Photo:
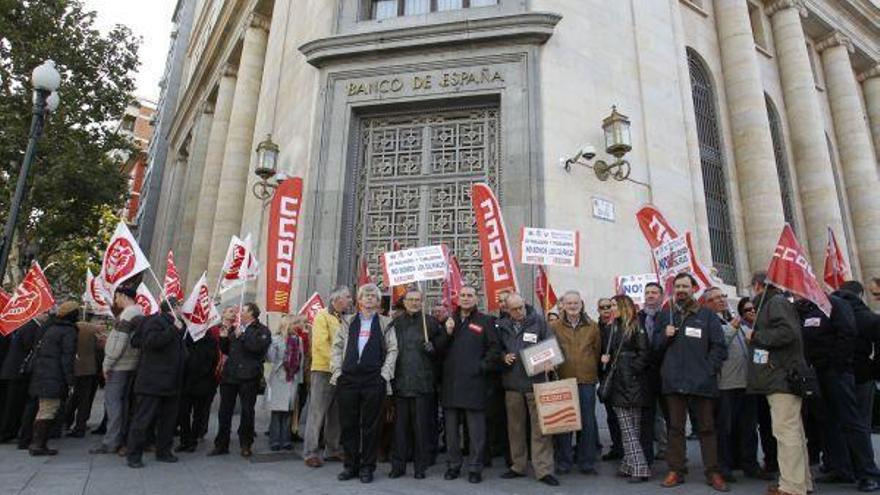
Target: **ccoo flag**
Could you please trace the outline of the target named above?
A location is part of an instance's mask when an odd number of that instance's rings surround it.
[[[472,185],[472,205],[477,226],[480,244],[487,305],[489,312],[500,309],[499,303],[500,295],[506,292],[518,292],[518,287],[514,265],[507,233],[498,201],[490,187],[482,182]]]
[[[768,281],[779,288],[804,298],[816,304],[826,315],[830,317],[832,307],[828,297],[819,285],[809,261],[789,224],[786,223],[773,254],[767,273]]]

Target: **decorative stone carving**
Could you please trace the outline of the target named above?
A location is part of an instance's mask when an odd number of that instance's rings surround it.
[[[827,49],[838,46],[844,46],[849,53],[854,53],[854,47],[850,38],[839,31],[833,31],[831,34],[816,44],[816,50],[821,53]]]
[[[799,13],[802,17],[808,17],[808,10],[804,1],[805,0],[773,0],[767,3],[764,10],[767,16],[771,17],[775,14],[785,9],[792,8],[797,9]]]

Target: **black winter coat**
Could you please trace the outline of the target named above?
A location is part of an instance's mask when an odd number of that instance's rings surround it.
[[[727,355],[727,351],[720,319],[710,310],[698,306],[693,300],[688,310],[683,312],[676,306],[671,323],[677,330],[671,339],[666,337],[665,328],[670,323],[668,310],[662,311],[656,323],[662,329],[660,347],[663,358],[661,367],[662,389],[663,394],[681,394],[715,398],[718,394],[717,376]]]
[[[837,291],[832,295],[839,297],[848,303],[853,311],[858,335],[855,340],[854,359],[854,373],[856,383],[863,383],[875,378],[876,363],[878,363],[878,359],[871,360],[872,354],[876,356],[880,349],[880,315],[872,311],[858,295],[847,291]]]
[[[31,320],[10,335],[10,347],[0,369],[0,380],[10,380],[27,378],[21,372],[21,368],[25,359],[35,344],[47,329],[35,320]]]
[[[547,381],[544,373],[539,373],[531,377],[527,376],[523,362],[522,351],[527,348],[553,337],[552,333],[545,321],[539,314],[533,313],[527,315],[520,324],[515,323],[511,318],[506,318],[496,321],[496,327],[502,351],[502,357],[506,353],[511,353],[515,355],[516,359],[511,366],[503,365],[502,384],[505,391],[532,392],[534,383],[542,383]]]
[[[185,341],[187,353],[182,394],[190,396],[206,396],[215,394],[217,383],[215,375],[215,370],[219,361],[218,342],[209,330],[198,342],[193,342],[191,335],[187,334]]]
[[[422,311],[411,315],[404,313],[394,319],[392,323],[396,335],[398,352],[395,367],[395,374],[392,383],[392,389],[396,397],[414,397],[433,394],[435,390],[434,362],[436,357],[436,349],[430,355],[425,349],[425,332],[423,328]],[[434,344],[440,333],[440,325],[434,317],[425,315],[428,340]]]
[[[829,297],[832,305],[831,317],[829,318],[813,303],[804,299],[797,301],[795,305],[799,318],[806,362],[817,370],[833,369],[842,372],[852,373],[854,360],[855,346],[857,335],[856,321],[851,307],[842,299],[833,295]]]
[[[444,327],[437,339],[436,346],[443,363],[441,390],[441,403],[443,407],[476,410],[485,410],[487,406],[487,398],[491,384],[490,374],[499,368],[501,354],[500,345],[496,331],[494,317],[475,310],[469,317],[463,317],[458,310],[452,317],[456,325],[452,335],[448,335]]]
[[[186,349],[183,338],[183,331],[175,327],[173,314],[159,313],[146,318],[140,328],[134,334],[131,339],[130,346],[141,350],[134,387],[135,394],[158,396],[172,396],[179,395],[182,387],[186,354]]]
[[[38,343],[35,351],[32,374],[29,389],[29,395],[43,399],[59,399],[65,397],[67,391],[74,383],[74,361],[76,352],[77,332],[75,323],[64,320],[55,320],[47,329]]]
[[[256,320],[248,325],[240,337],[236,338],[230,328],[230,335],[220,339],[221,351],[228,356],[221,375],[221,383],[239,383],[257,379],[263,374],[262,366],[267,352],[271,344],[271,334],[268,328]]]
[[[612,377],[611,390],[608,403],[613,406],[630,408],[648,406],[651,402],[651,397],[649,393],[649,384],[645,376],[645,372],[649,363],[650,350],[647,335],[641,326],[637,327],[621,344],[624,334],[619,325],[614,325],[610,338],[610,354],[613,361],[609,363],[616,368]]]

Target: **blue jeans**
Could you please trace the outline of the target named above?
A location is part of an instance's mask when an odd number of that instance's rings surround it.
[[[826,461],[835,473],[848,477],[853,476],[859,479],[880,477],[880,473],[874,461],[874,455],[870,435],[871,430],[866,420],[859,411],[856,398],[854,377],[852,373],[826,369],[817,373],[827,410],[827,422],[825,426],[825,445]]]
[[[578,384],[578,391],[581,414],[581,429],[577,434],[577,447],[576,460],[580,469],[594,469],[597,453],[597,427],[595,410],[596,396],[596,384]],[[555,450],[555,460],[557,468],[563,470],[570,470],[574,463],[572,441],[573,433],[565,433],[554,436]]]

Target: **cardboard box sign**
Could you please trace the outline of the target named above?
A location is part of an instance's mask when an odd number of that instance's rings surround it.
[[[550,382],[534,384],[533,387],[540,428],[543,435],[549,435],[577,431],[581,430],[581,415],[577,384],[577,380],[572,378]]]
[[[548,363],[555,367],[564,362],[564,356],[555,337],[541,342],[526,348],[521,351],[521,358],[528,376],[533,376],[544,372],[545,364]]]

